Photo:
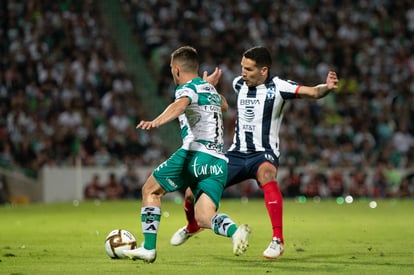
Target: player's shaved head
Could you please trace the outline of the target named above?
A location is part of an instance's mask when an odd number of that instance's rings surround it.
[[[181,67],[182,72],[198,72],[199,66],[199,57],[196,49],[190,46],[184,46],[175,50],[171,55],[171,64],[175,64]]]

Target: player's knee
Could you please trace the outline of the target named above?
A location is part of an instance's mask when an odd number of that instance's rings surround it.
[[[166,192],[158,183],[155,179],[153,180],[149,180],[143,185],[142,190],[142,194],[144,197],[147,196],[156,196],[160,197],[164,195]]]
[[[199,227],[202,228],[209,228],[210,226],[210,220],[212,220],[203,216],[197,216],[196,214],[196,221]]]
[[[276,181],[276,174],[269,173],[264,175],[258,179],[260,185],[262,186],[270,182],[275,181]]]
[[[195,219],[199,227],[204,228],[210,228],[211,224],[211,220],[216,213],[217,207],[217,206],[211,197],[205,193],[202,193],[198,198],[194,208],[195,212]]]
[[[259,168],[257,178],[260,185],[262,186],[269,182],[274,181],[276,180],[277,174],[277,169],[272,165],[263,165],[263,166]]]

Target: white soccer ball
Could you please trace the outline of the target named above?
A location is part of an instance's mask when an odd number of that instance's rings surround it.
[[[114,259],[127,258],[123,253],[124,250],[131,250],[136,248],[136,240],[132,233],[126,230],[122,229],[115,229],[110,232],[107,236],[105,240],[105,250],[107,254],[110,258]]]

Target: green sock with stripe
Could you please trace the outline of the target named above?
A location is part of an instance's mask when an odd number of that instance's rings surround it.
[[[211,228],[214,232],[215,233],[219,235],[228,237],[232,237],[234,233],[237,229],[237,225],[225,214],[221,213],[217,213],[212,219],[211,222]]]
[[[155,249],[156,247],[157,234],[160,221],[161,217],[161,210],[159,207],[151,206],[141,207],[141,220],[142,230],[144,237],[144,248],[150,250]]]

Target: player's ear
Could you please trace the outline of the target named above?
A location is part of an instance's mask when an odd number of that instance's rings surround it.
[[[268,67],[262,67],[261,70],[261,75],[264,76],[268,73]]]
[[[180,68],[178,66],[174,66],[175,71],[175,75],[178,77],[180,74]]]
[[[171,66],[171,71],[173,75],[174,76],[178,77],[179,75],[179,70],[178,66],[173,66],[175,65]]]

